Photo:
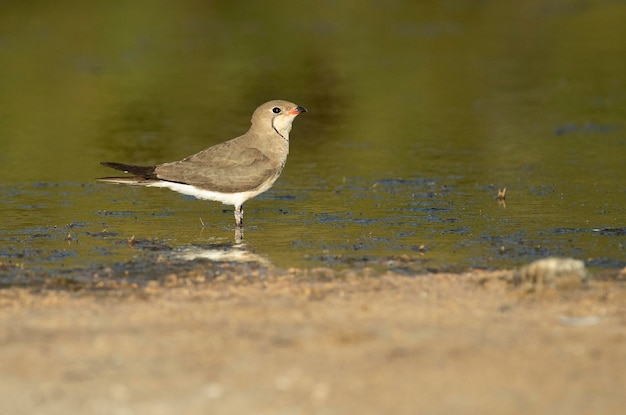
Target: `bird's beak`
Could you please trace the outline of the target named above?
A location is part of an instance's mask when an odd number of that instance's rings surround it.
[[[291,115],[297,115],[302,113],[307,112],[307,109],[301,106],[297,106],[297,107],[291,110],[286,114]]]

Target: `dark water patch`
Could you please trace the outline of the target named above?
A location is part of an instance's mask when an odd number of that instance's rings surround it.
[[[124,245],[144,251],[154,251],[164,253],[172,251],[172,247],[164,241],[157,238],[136,238],[132,236],[126,239],[117,239],[113,242],[118,245]]]
[[[150,212],[150,215],[154,217],[168,217],[173,215],[173,213],[171,212],[166,212],[160,211],[158,212]]]
[[[589,258],[585,260],[585,265],[592,268],[603,269],[612,269],[617,270],[626,268],[626,259],[619,259],[603,257],[599,257],[597,258]]]
[[[430,191],[421,191],[417,192],[412,192],[410,195],[411,198],[414,199],[424,200],[428,202],[432,203],[431,200],[434,199],[442,197],[447,196],[449,192],[447,191],[442,192]]]
[[[466,235],[470,235],[472,231],[470,227],[456,227],[458,228],[445,229],[440,233],[444,235],[447,234]]]
[[[40,238],[53,238],[57,236],[51,233],[31,232],[30,232],[27,234],[29,238],[35,239]]]
[[[22,248],[9,246],[2,249],[0,249],[0,259],[22,259],[26,258],[31,259],[31,258],[35,259],[41,257],[44,251],[42,250],[36,249],[29,247]]]
[[[105,230],[95,232],[91,231],[87,231],[83,234],[94,238],[104,238],[119,237],[120,233],[119,232],[111,231],[104,229]]]
[[[19,259],[29,263],[30,264],[49,264],[61,261],[68,258],[74,257],[78,257],[78,253],[73,250],[69,246],[69,249],[53,249],[49,250],[27,247],[21,248],[18,246],[14,247],[10,247],[0,250],[0,259],[4,258],[13,259]]]
[[[48,208],[48,205],[44,204],[39,204],[41,205],[19,205],[18,208],[24,210],[37,210],[44,209]]]
[[[587,122],[582,124],[571,123],[567,123],[562,125],[555,128],[554,133],[558,136],[575,133],[578,134],[599,134],[608,133],[616,131],[620,129],[620,125],[606,124],[602,124],[591,122]]]
[[[557,228],[553,230],[554,234],[559,235],[566,235],[570,234],[574,235],[581,234],[590,234],[596,236],[604,236],[615,237],[626,236],[626,228],[618,227],[620,228],[605,227],[607,228],[595,228],[591,229],[587,228]]]
[[[76,257],[78,255],[75,251],[67,250],[51,250],[49,254],[49,260],[52,261],[56,261],[61,260],[72,257]]]
[[[621,227],[619,228],[595,228],[591,230],[593,235],[604,236],[616,237],[619,236],[626,236],[626,227]]]
[[[129,210],[123,211],[118,211],[120,210],[114,211],[110,211],[100,210],[95,212],[95,214],[102,216],[124,217],[137,215],[138,211],[127,211]]]
[[[111,248],[107,247],[105,247],[97,246],[93,248],[93,251],[96,256],[100,256],[104,257],[104,258],[113,256],[115,254],[113,250]]]
[[[316,222],[323,225],[331,224],[334,226],[346,227],[347,226],[364,226],[366,227],[384,223],[389,224],[394,224],[394,218],[389,218],[385,217],[381,218],[372,218],[361,212],[346,212],[341,214],[325,213],[319,213],[315,214]],[[396,220],[400,218],[395,218]]]
[[[414,179],[398,178],[391,179],[383,179],[375,182],[372,188],[377,191],[382,191],[389,194],[409,194],[412,199],[430,199],[448,196],[456,189],[447,185],[440,185],[437,180],[432,179],[412,178]]]
[[[434,187],[438,184],[434,179],[416,178],[384,178],[374,182],[383,187]]]
[[[556,235],[578,234],[590,233],[590,229],[575,228],[557,228],[552,232]]]
[[[522,261],[530,261],[548,256],[555,255],[551,246],[537,240],[530,239],[527,233],[521,231],[510,235],[481,235],[478,240],[480,244],[485,244],[490,247],[489,251],[490,255],[482,258],[487,258],[489,263],[494,258]],[[465,247],[470,247],[475,243],[472,241],[467,241],[460,244]],[[477,261],[478,265],[482,261]]]
[[[33,182],[31,186],[33,187],[31,188],[41,189],[54,188],[58,188],[67,186],[70,183],[48,182]]]
[[[366,255],[344,254],[336,254],[325,253],[307,258],[314,263],[321,263],[327,266],[342,269],[355,269],[370,268],[380,273],[389,272],[399,273],[405,275],[416,276],[429,273],[450,272],[459,272],[467,270],[469,268],[462,264],[438,264],[433,262],[433,260],[422,255],[389,255],[378,257],[374,257]],[[421,247],[415,247],[416,251],[426,251]]]
[[[51,239],[49,240],[66,239],[70,235],[73,230],[73,225],[59,226],[52,225],[50,226],[40,226],[16,230],[12,232],[0,231],[0,235],[6,235],[4,236],[0,236],[0,240],[8,244],[17,245],[27,243],[31,240]]]
[[[355,177],[345,180],[345,183],[335,189],[335,194],[348,194],[352,197],[357,198],[385,199],[391,195],[406,195],[414,199],[430,199],[447,195],[453,190],[449,186],[443,185],[439,185],[438,182],[432,179],[412,178],[388,178],[377,180],[365,180],[359,177]]]
[[[68,223],[65,227],[69,229],[73,229],[75,228],[80,229],[89,227],[93,224],[86,222],[70,222],[72,223]]]
[[[540,184],[542,185],[535,185],[531,186],[529,190],[531,195],[534,196],[542,197],[554,194],[556,190],[554,186],[545,184]]]
[[[336,214],[324,213],[315,213],[314,215],[320,223],[325,224],[330,224],[342,226],[345,226],[345,217],[341,217]]]
[[[283,200],[285,201],[294,200],[298,199],[296,195],[276,195],[271,198],[273,200]]]
[[[417,203],[411,202],[413,203],[408,204],[408,207],[402,207],[394,208],[394,210],[405,212],[424,213],[433,214],[431,213],[448,212],[455,210],[453,206],[447,207],[434,207],[426,203]]]

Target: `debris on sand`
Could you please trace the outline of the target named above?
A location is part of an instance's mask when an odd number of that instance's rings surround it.
[[[543,259],[537,260],[519,269],[514,275],[511,282],[515,285],[523,288],[529,291],[539,291],[546,288],[561,289],[572,289],[579,288],[586,283],[589,275],[583,261],[571,258],[548,257]]]

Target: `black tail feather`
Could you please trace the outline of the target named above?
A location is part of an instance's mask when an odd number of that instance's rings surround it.
[[[131,174],[138,176],[145,179],[157,179],[155,171],[156,166],[144,166],[130,165],[121,163],[111,162],[101,162],[102,165]]]

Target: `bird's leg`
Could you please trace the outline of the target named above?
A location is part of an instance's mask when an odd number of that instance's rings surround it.
[[[243,232],[244,232],[243,228],[236,228],[235,231],[235,244],[242,244],[243,242]]]
[[[243,242],[243,207],[244,206],[240,205],[239,206],[235,206],[234,211],[235,218],[236,222],[235,237],[235,244],[239,244]]]
[[[243,205],[238,205],[240,206],[235,206],[234,211],[235,218],[236,222],[236,227],[239,229],[243,228]]]

